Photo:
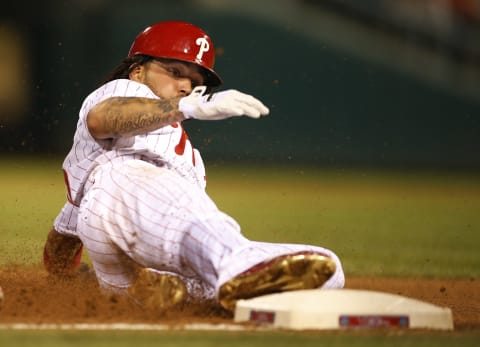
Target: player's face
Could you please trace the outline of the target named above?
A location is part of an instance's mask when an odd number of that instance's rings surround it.
[[[190,94],[194,87],[204,83],[204,78],[200,70],[196,65],[179,61],[161,61],[153,60],[144,65],[138,67],[131,73],[131,79],[136,80],[148,86],[155,94],[161,98],[169,98],[186,96]]]

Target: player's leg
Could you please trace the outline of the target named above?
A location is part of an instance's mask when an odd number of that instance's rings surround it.
[[[269,258],[285,255],[285,254],[312,253],[326,256],[332,261],[332,266],[335,270],[332,275],[321,287],[326,289],[337,288],[342,288],[345,284],[345,277],[340,259],[338,257],[334,252],[326,248],[316,246],[299,244],[275,243],[265,242],[251,241],[252,249],[247,248],[230,258],[230,262],[225,265],[228,270],[224,272],[219,279],[219,283],[223,284],[227,279],[232,278],[245,271],[245,264],[238,262],[235,258],[249,259],[247,264],[251,266],[265,261],[265,257],[261,253],[269,254]]]
[[[197,204],[193,202],[189,205],[195,216],[195,220],[190,226],[189,231],[185,233],[180,248],[185,251],[184,256],[205,281],[215,286],[217,298],[224,307],[230,310],[234,308],[236,300],[271,293],[291,290],[321,288],[343,288],[345,280],[341,263],[337,255],[330,250],[321,247],[298,244],[285,244],[257,242],[246,239],[240,232],[240,228],[234,220],[217,209],[215,205],[208,203],[209,197],[198,198],[201,203]]]
[[[215,288],[218,280],[218,268],[223,257],[237,248],[248,246],[249,242],[240,234],[238,224],[219,210],[202,189],[191,184],[174,172],[164,168],[160,168],[145,162],[132,160],[123,162],[104,164],[96,170],[93,184],[88,190],[79,209],[78,232],[90,255],[99,281],[106,287],[124,289],[133,284],[134,272],[126,263],[118,259],[122,253],[140,267],[149,268],[176,273],[188,278],[200,278],[209,286]]]
[[[159,168],[148,163],[136,160],[132,160],[119,163],[110,163],[103,165],[96,170],[93,185],[86,194],[79,209],[78,232],[92,258],[99,280],[113,287],[128,287],[133,280],[129,270],[125,271],[117,259],[118,254],[125,254],[135,263],[142,267],[177,273],[188,278],[198,276],[194,270],[203,267],[203,273],[215,272],[215,269],[200,262],[192,267],[191,263],[195,257],[196,249],[204,247],[208,254],[209,247],[200,241],[189,252],[183,249],[184,241],[196,220],[197,213],[204,213],[206,219],[216,209],[211,201],[196,202],[199,198],[195,196],[200,189],[190,184],[175,173],[165,168]],[[115,250],[115,259],[107,260],[113,251],[111,247]],[[211,274],[212,280],[215,284],[214,274]],[[200,205],[200,212],[195,205]]]
[[[215,289],[209,286],[199,278],[188,278],[175,273],[149,268],[142,268],[139,272],[137,277],[133,283],[128,289],[128,294],[145,307],[151,308],[155,310],[164,310],[174,306],[179,306],[185,304],[212,301],[215,299]]]
[[[109,238],[109,235],[97,229],[92,229],[92,223],[86,228],[81,221],[78,225],[79,235],[83,241],[92,261],[93,268],[102,291],[106,293],[116,293],[129,296],[132,300],[146,309],[157,311],[163,311],[187,302],[189,295],[188,290],[182,278],[176,274],[158,271],[151,269],[145,268],[136,263]]]
[[[255,249],[264,251],[271,256],[258,263],[254,259],[249,262],[250,267],[246,270],[239,272],[242,267],[235,264],[235,259],[231,259],[228,267],[231,271],[219,280],[218,299],[222,306],[232,311],[238,299],[244,299],[266,294],[295,290],[321,288],[326,289],[343,288],[345,280],[340,260],[332,251],[319,247],[297,244],[281,244],[251,241]],[[237,257],[243,259],[246,254],[239,253]],[[247,250],[247,254],[252,251]]]
[[[142,189],[128,186],[134,176],[140,173],[135,169],[132,173],[126,168],[127,176],[114,174],[125,171],[123,167],[109,167],[103,172],[106,176],[106,189],[102,183],[104,177],[99,169],[92,189],[86,195],[79,211],[78,234],[82,239],[89,254],[100,285],[104,290],[117,292],[129,295],[136,301],[146,307],[160,309],[165,309],[185,302],[212,299],[214,295],[214,289],[196,277],[186,276],[172,272],[175,268],[158,265],[159,263],[166,264],[171,256],[169,247],[165,247],[164,252],[157,253],[160,247],[154,246],[161,241],[152,242],[157,238],[151,235],[146,236],[140,224],[147,223],[148,218],[135,216],[127,217],[126,216],[146,213],[147,209],[143,210],[141,200],[149,205],[156,206],[155,202],[146,197],[141,193]],[[133,193],[137,198],[131,199],[109,188],[110,185],[120,187],[123,192]],[[152,166],[146,163],[140,162],[141,171]],[[152,264],[157,266],[153,269]]]
[[[178,273],[186,277],[197,276],[219,292],[222,285],[259,264],[275,260],[274,264],[280,264],[275,259],[287,255],[279,269],[283,271],[291,265],[303,264],[308,273],[319,278],[307,285],[318,287],[323,285],[335,271],[335,261],[319,249],[312,249],[308,246],[286,246],[252,242],[240,234],[238,225],[234,221],[219,210],[203,190],[197,188],[169,170],[138,161],[131,161],[100,170],[95,179],[95,183],[82,204],[81,224],[92,233],[107,235],[106,239],[140,266]],[[97,275],[105,282],[129,285],[131,278],[111,271],[97,270]],[[307,283],[302,274],[295,273],[294,277],[289,275],[289,282]],[[319,253],[301,260],[297,253]],[[267,266],[268,274],[279,266]],[[273,283],[272,291],[278,291],[278,283]],[[282,284],[281,290],[290,288]],[[93,253],[102,253],[92,249]],[[89,238],[87,231],[84,237]],[[256,293],[253,287],[251,292]]]

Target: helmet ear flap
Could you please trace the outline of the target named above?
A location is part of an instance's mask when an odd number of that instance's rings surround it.
[[[154,24],[148,27],[136,36],[127,56],[131,57],[140,54],[158,58],[174,59],[195,64],[205,71],[206,81],[210,87],[222,85],[222,80],[218,74],[213,70],[215,59],[215,48],[211,39],[203,30],[197,27],[192,24],[180,21],[168,21]]]

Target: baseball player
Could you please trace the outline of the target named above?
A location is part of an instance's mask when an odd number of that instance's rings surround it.
[[[236,221],[218,209],[206,192],[205,168],[199,152],[193,146],[181,123],[190,119],[209,121],[241,116],[257,119],[268,114],[270,110],[255,97],[233,89],[213,93],[212,89],[223,84],[220,76],[213,70],[215,53],[213,42],[203,30],[189,23],[169,20],[149,26],[136,37],[126,57],[100,87],[87,96],[82,105],[72,147],[63,164],[68,201],[56,219],[44,248],[44,263],[50,272],[75,272],[78,267],[83,248],[88,252],[99,284],[103,289],[125,293],[143,305],[155,305],[161,308],[184,302],[197,284],[208,292],[227,310],[233,310],[237,300],[275,292],[314,288],[341,288],[344,284],[344,276],[340,260],[332,251],[319,246],[257,242],[244,238]]]

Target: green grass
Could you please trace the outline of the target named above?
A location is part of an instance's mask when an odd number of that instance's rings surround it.
[[[332,249],[341,257],[347,274],[352,275],[419,276],[430,277],[480,277],[480,256],[478,250],[480,243],[480,176],[471,174],[453,174],[414,171],[404,172],[372,170],[341,170],[312,168],[220,167],[208,168],[208,191],[219,207],[234,217],[240,224],[245,235],[254,240],[315,244]],[[32,264],[40,261],[41,247],[53,220],[65,201],[65,195],[61,170],[61,159],[1,158],[0,189],[1,193],[0,208],[2,216],[0,220],[0,263]]]
[[[361,332],[332,333],[270,332],[255,333],[199,332],[118,332],[114,334],[107,332],[25,332],[0,332],[0,346],[48,347],[71,346],[109,347],[131,347],[134,341],[136,346],[151,346],[174,347],[187,346],[192,347],[225,346],[231,347],[242,346],[256,347],[263,346],[287,347],[298,346],[306,347],[315,346],[341,347],[346,346],[352,347],[393,346],[450,347],[476,346],[480,340],[480,334],[475,332],[461,334],[429,333],[418,333],[406,334],[401,332],[388,334],[380,333],[371,333],[365,334]]]
[[[405,172],[361,170],[284,169],[239,168],[234,169],[216,170],[209,176],[212,183],[208,191],[222,209],[236,217],[242,226],[244,234],[251,238],[269,241],[293,242],[323,245],[335,251],[341,257],[347,274],[365,275],[452,277],[480,277],[480,256],[477,249],[480,244],[480,177],[476,175],[426,172]]]
[[[1,194],[0,205],[1,216],[0,221],[0,255],[0,263],[34,263],[41,260],[41,247],[54,218],[60,210],[65,200],[65,195],[61,165],[61,161],[57,160],[37,158],[17,159],[8,158],[0,160],[1,171],[0,176],[0,190]]]

